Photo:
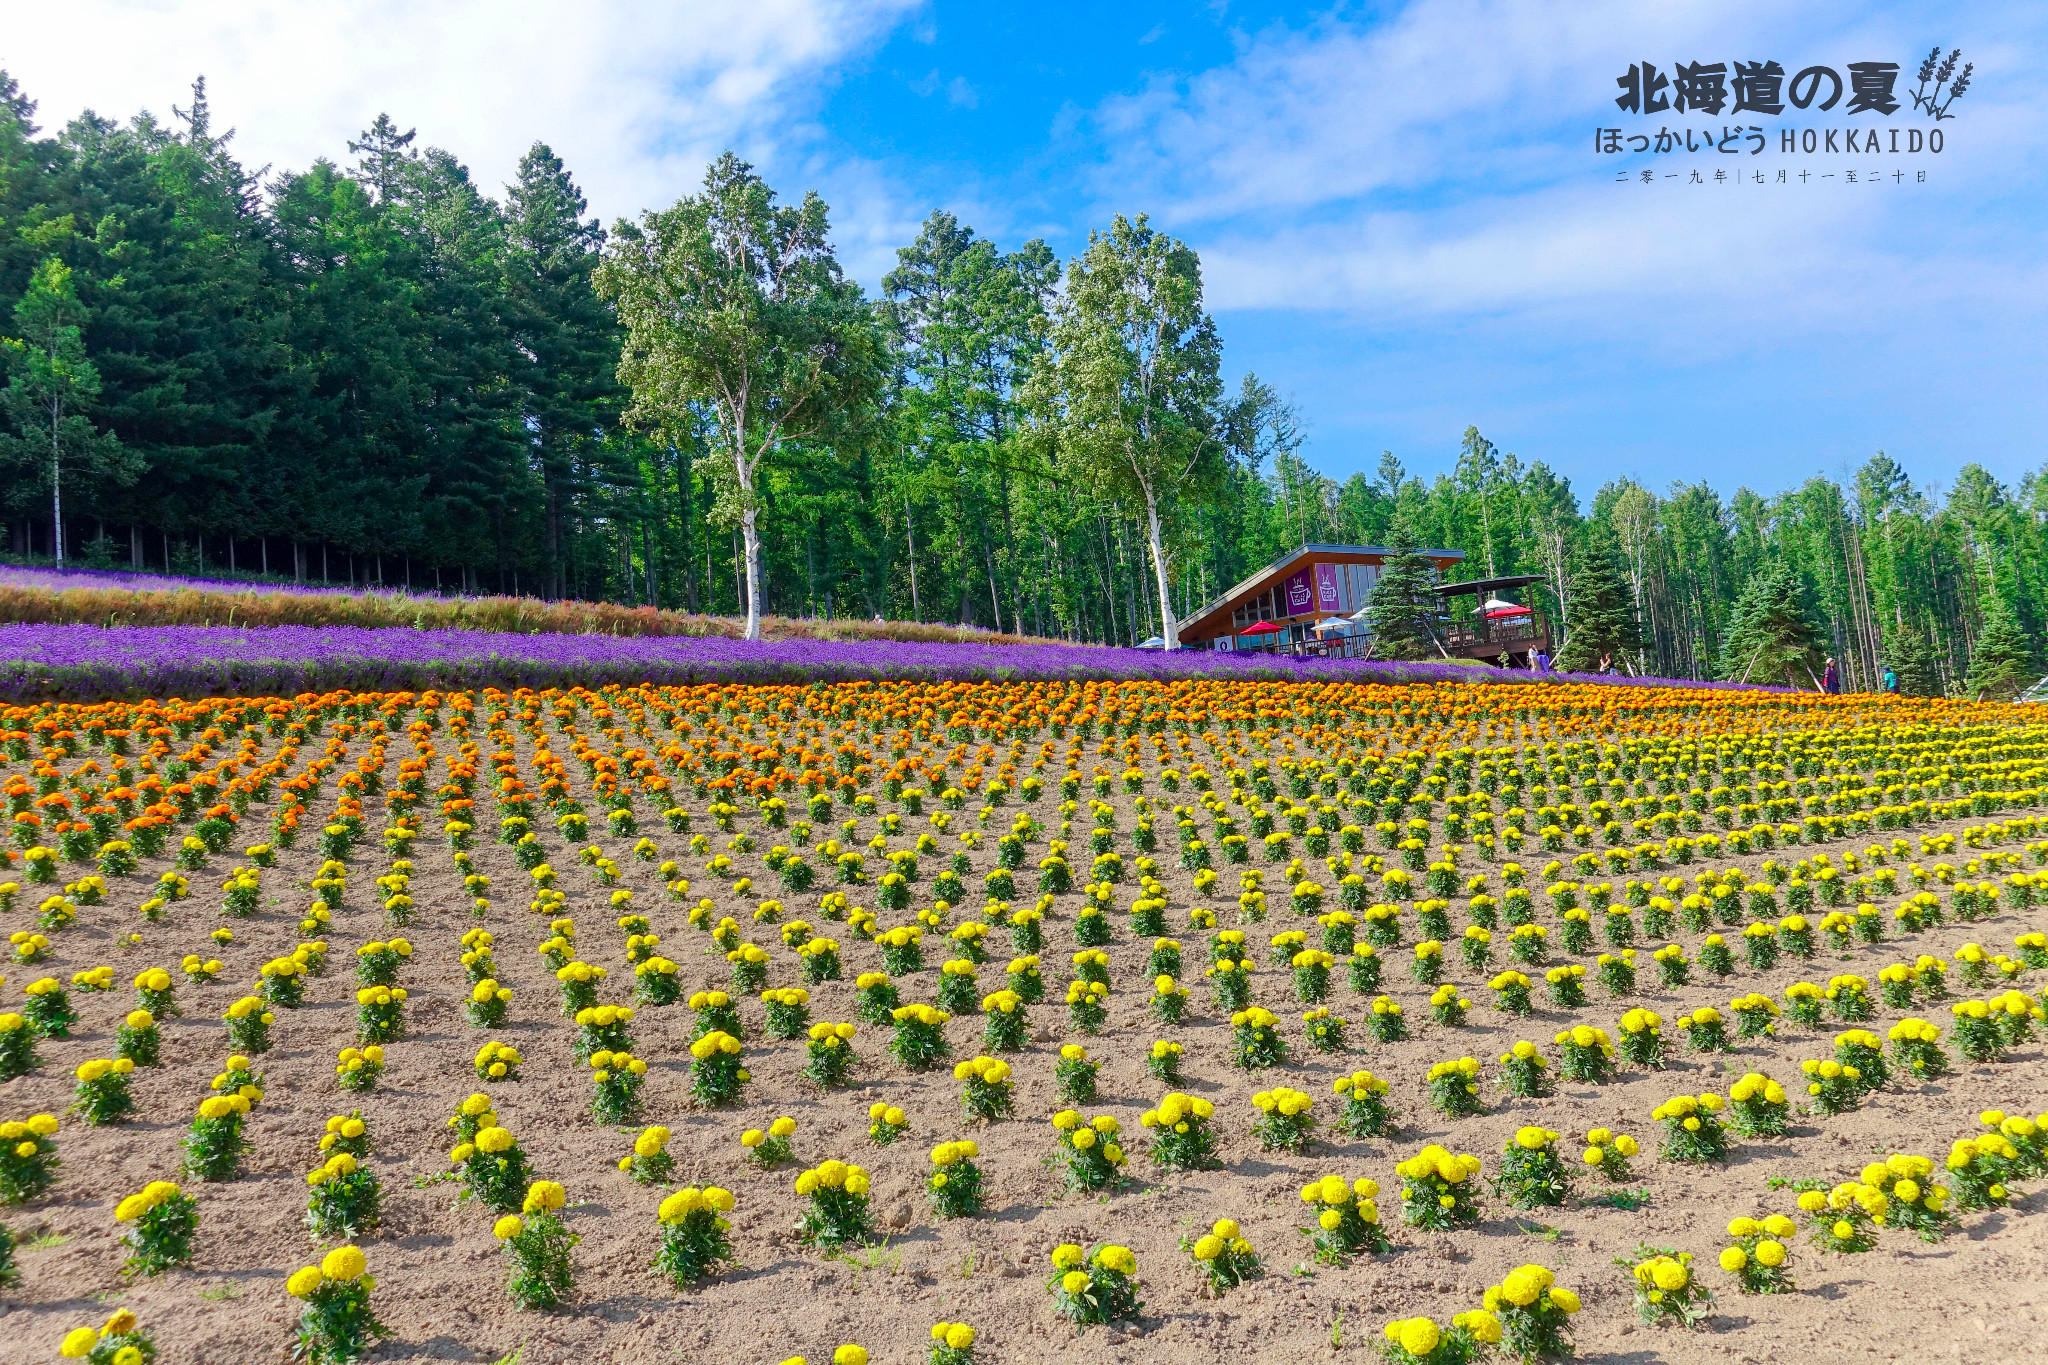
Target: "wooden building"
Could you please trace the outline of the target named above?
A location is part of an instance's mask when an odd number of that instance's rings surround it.
[[[1384,564],[1396,552],[1388,547],[1312,544],[1290,551],[1225,592],[1180,625],[1180,640],[1193,648],[1348,656],[1363,653],[1367,637],[1359,616]],[[1444,574],[1464,559],[1464,551],[1426,548],[1418,552]]]

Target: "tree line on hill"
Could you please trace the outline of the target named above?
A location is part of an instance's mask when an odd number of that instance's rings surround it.
[[[537,142],[499,194],[477,184],[459,159],[381,115],[338,156],[301,171],[250,171],[215,124],[201,82],[168,121],[83,114],[57,130],[39,128],[34,102],[0,72],[0,452],[14,555],[93,565],[640,603],[739,615],[886,616],[1130,645],[1162,635],[1274,557],[1308,542],[1463,548],[1462,578],[1542,573],[1535,601],[1562,625],[1566,665],[1609,659],[1632,673],[1815,685],[1829,656],[1849,689],[1876,688],[1889,668],[1907,692],[2014,691],[2034,679],[2048,573],[2048,481],[2031,474],[2011,488],[1974,463],[1939,497],[1880,452],[1843,482],[1818,476],[1782,495],[1616,480],[1582,499],[1561,472],[1500,450],[1476,430],[1427,478],[1390,453],[1341,481],[1314,469],[1294,405],[1254,375],[1228,387],[1195,253],[1143,219],[1116,218],[1068,262],[1034,239],[1007,251],[943,210],[932,213],[871,297],[840,268],[821,199],[780,200],[753,169],[728,154],[677,204],[604,228],[559,157]],[[1429,636],[1395,633],[1387,651],[1427,652]]]

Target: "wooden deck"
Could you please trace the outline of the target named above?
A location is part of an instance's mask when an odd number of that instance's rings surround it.
[[[1552,646],[1548,624],[1541,612],[1532,611],[1526,615],[1493,619],[1476,619],[1451,624],[1446,628],[1444,644],[1447,651],[1460,657],[1493,660],[1505,653],[1526,667],[1529,655],[1536,651],[1551,652]]]

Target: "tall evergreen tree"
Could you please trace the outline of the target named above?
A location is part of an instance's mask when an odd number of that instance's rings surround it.
[[[528,431],[515,378],[521,357],[505,303],[506,223],[499,206],[480,191],[461,162],[443,149],[429,146],[401,180],[395,196],[379,207],[406,244],[417,286],[405,323],[425,364],[432,418],[408,432],[409,462],[421,475],[423,489],[416,512],[386,527],[380,550],[415,555],[427,549],[429,526],[433,525],[464,560],[495,571],[507,566],[509,520],[521,513],[530,482]]]
[[[1818,688],[1820,659],[1817,633],[1802,604],[1798,581],[1789,568],[1775,565],[1756,574],[1747,582],[1731,613],[1720,664],[1723,678],[1731,681],[1768,682],[1792,687],[1807,686]]]
[[[2002,599],[1994,595],[1987,610],[1983,627],[1975,642],[1965,683],[1971,697],[1980,700],[2011,701],[2041,677],[2035,654],[2015,615]]]
[[[1388,557],[1368,597],[1367,608],[1374,657],[1401,660],[1422,660],[1442,657],[1435,634],[1440,600],[1432,588],[1436,575],[1434,565],[1417,552],[1416,536],[1405,520],[1398,517],[1392,526],[1393,554]]]
[[[1913,624],[1903,622],[1885,634],[1886,659],[1896,676],[1900,694],[1910,696],[1940,696],[1943,690],[1933,651],[1925,633]]]
[[[120,521],[149,521],[179,533],[263,534],[279,525],[273,486],[249,477],[252,463],[299,396],[285,344],[290,299],[282,297],[259,188],[230,152],[234,131],[215,128],[204,80],[195,81],[189,106],[172,109],[180,126],[160,127],[144,118],[121,130],[82,120],[67,131],[80,203],[96,225],[89,248],[81,252],[81,293],[93,307],[87,340],[104,376],[104,419],[141,461],[140,476],[126,494],[103,493],[89,510]]]
[[[1596,671],[1604,660],[1612,660],[1617,667],[1633,670],[1632,655],[1641,646],[1633,597],[1610,553],[1602,545],[1583,539],[1573,554],[1567,578],[1566,594],[1573,608],[1566,640],[1558,655],[1558,666],[1567,671]]]
[[[606,237],[596,218],[584,219],[587,202],[560,158],[544,143],[536,142],[520,161],[517,181],[508,190],[509,251],[503,271],[518,359],[515,372],[531,454],[544,499],[544,531],[551,595],[563,595],[564,518],[602,462],[596,457],[605,433],[616,426],[625,391],[616,377],[621,334],[618,322],[592,285]]]
[[[367,551],[380,528],[371,525],[395,507],[416,506],[426,490],[417,460],[419,424],[432,410],[431,366],[421,363],[422,330],[410,304],[415,289],[408,273],[409,247],[366,188],[323,160],[304,174],[287,177],[275,195],[279,243],[290,268],[289,285],[296,298],[289,341],[301,364],[304,389],[288,439],[296,476],[290,479],[289,517],[305,538]]]
[[[1044,353],[1046,312],[1060,274],[1059,263],[1041,240],[1006,255],[944,210],[926,219],[915,242],[897,252],[897,266],[883,278],[882,312],[897,354],[893,449],[884,461],[891,511],[901,504],[906,520],[905,550],[915,537],[910,520],[921,513],[927,557],[937,548],[947,553],[949,576],[958,584],[961,621],[976,620],[975,602],[986,594],[995,626],[1003,626],[1001,577],[1014,581],[1010,481],[1019,454],[1013,449],[1021,378]]]
[[[370,190],[376,203],[386,203],[401,197],[419,154],[412,146],[418,131],[410,128],[401,134],[387,113],[380,113],[359,139],[347,141],[347,151],[359,158],[357,179]]]

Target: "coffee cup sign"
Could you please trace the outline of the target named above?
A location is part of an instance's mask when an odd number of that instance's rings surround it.
[[[1314,572],[1317,598],[1316,605],[1318,611],[1335,613],[1341,610],[1337,570],[1335,565],[1318,563],[1314,567]]]
[[[1286,614],[1290,616],[1305,614],[1312,610],[1315,598],[1315,577],[1311,568],[1304,568],[1289,577],[1285,584],[1284,599]]]

